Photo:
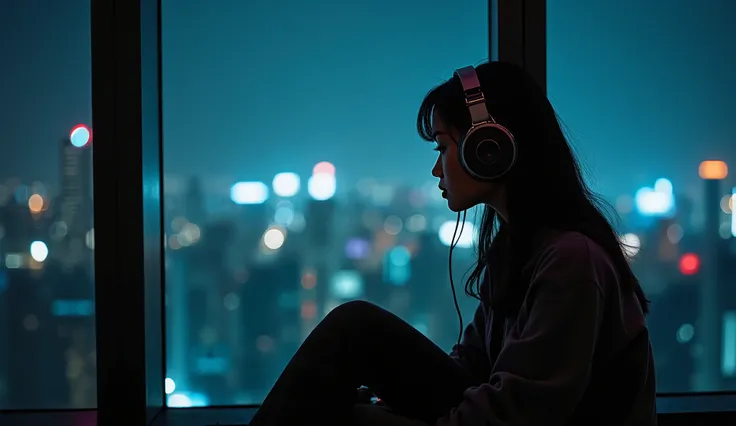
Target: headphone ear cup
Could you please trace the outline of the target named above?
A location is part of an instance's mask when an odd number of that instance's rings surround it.
[[[517,147],[514,137],[508,129],[496,123],[486,123],[471,129],[459,143],[460,162],[463,168],[474,178],[481,181],[491,181],[504,175],[513,167],[517,156]]]

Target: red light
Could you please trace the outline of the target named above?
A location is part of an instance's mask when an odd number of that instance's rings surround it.
[[[700,261],[699,257],[695,254],[691,253],[686,254],[682,255],[679,261],[679,268],[681,273],[685,275],[693,275],[697,273],[700,267]]]
[[[313,169],[313,175],[320,174],[327,174],[332,175],[334,176],[336,172],[335,166],[329,162],[324,161],[315,165]]]
[[[304,319],[314,319],[317,314],[317,307],[315,301],[303,301],[301,307],[301,317]]]
[[[86,146],[91,142],[92,138],[92,130],[87,126],[83,124],[78,124],[72,128],[69,135],[69,139],[73,146],[80,148]]]

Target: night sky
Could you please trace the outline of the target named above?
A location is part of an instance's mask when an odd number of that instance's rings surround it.
[[[236,180],[269,179],[280,170],[307,174],[316,162],[327,159],[337,166],[338,183],[343,189],[365,176],[419,184],[429,180],[435,153],[415,135],[415,114],[424,94],[458,67],[487,59],[487,2],[483,0],[420,0],[349,2],[343,0],[215,1],[163,1],[163,74],[165,173]],[[734,136],[736,49],[736,27],[732,26],[736,2],[725,0],[682,1],[632,0],[593,2],[586,0],[548,0],[548,87],[550,96],[593,176],[593,187],[610,196],[628,193],[661,177],[671,178],[676,190],[698,193],[697,166],[705,158],[726,159],[736,174],[736,140]],[[0,87],[0,179],[15,176],[27,180],[58,181],[58,141],[77,123],[91,124],[89,0],[0,0],[0,50],[3,60]]]

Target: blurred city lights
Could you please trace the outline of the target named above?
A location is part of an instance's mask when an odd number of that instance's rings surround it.
[[[687,253],[682,255],[679,261],[679,266],[680,272],[684,275],[692,275],[696,274],[699,270],[700,266],[700,261],[699,257],[695,254],[691,253]]]
[[[726,214],[731,214],[733,209],[733,195],[731,194],[726,194],[721,198],[720,205],[721,210]]]
[[[352,238],[347,241],[345,248],[345,253],[348,258],[353,259],[362,259],[370,255],[371,250],[371,246],[369,242],[362,238]]]
[[[91,142],[92,137],[92,133],[91,129],[86,126],[82,124],[80,124],[73,127],[70,133],[69,139],[72,145],[79,148],[83,147],[87,145]]]
[[[331,163],[326,161],[322,161],[315,165],[312,172],[313,175],[322,174],[326,174],[335,175],[336,171],[335,166]]]
[[[264,233],[263,238],[263,242],[266,247],[272,250],[277,250],[282,247],[284,243],[286,238],[285,233],[282,229],[275,227],[271,227]]]
[[[166,378],[165,381],[164,385],[165,389],[165,393],[168,395],[172,394],[175,390],[176,389],[176,385],[173,379],[169,378]]]
[[[180,393],[174,393],[167,396],[167,406],[175,408],[202,407],[210,405],[208,398],[203,394],[192,392],[184,392]]]
[[[360,297],[363,292],[363,277],[358,271],[348,270],[344,270],[342,271],[337,271],[332,278],[331,287],[332,295],[337,298],[344,299],[352,299]]]
[[[712,160],[701,162],[699,166],[699,175],[702,179],[711,180],[721,180],[726,178],[728,174],[728,168],[725,162],[722,161]]]
[[[736,206],[736,188],[735,186],[732,190],[732,195],[730,201],[730,208],[732,213],[731,216],[731,233],[733,237],[736,237],[736,211],[733,210]]]
[[[201,236],[201,231],[199,227],[195,224],[191,223],[187,223],[182,226],[180,231],[177,235],[177,239],[179,243],[183,246],[190,246],[198,242]]]
[[[626,256],[630,259],[634,257],[639,253],[641,246],[641,240],[636,234],[632,233],[627,233],[619,237],[623,245],[623,250]]]
[[[230,193],[230,197],[233,202],[240,205],[261,204],[265,202],[268,198],[269,194],[268,186],[261,182],[236,182],[231,188]]]
[[[290,197],[296,195],[300,188],[300,179],[297,174],[288,172],[279,173],[274,176],[272,184],[273,190],[276,195],[282,197]]]
[[[655,181],[654,190],[659,193],[673,194],[673,186],[670,180],[669,180],[665,178],[660,178]]]
[[[684,229],[678,224],[672,224],[667,228],[666,233],[667,237],[671,244],[676,244],[680,242],[684,235]]]
[[[29,197],[28,202],[29,210],[33,213],[40,213],[43,209],[44,201],[42,196],[38,194],[34,194]]]
[[[677,332],[676,337],[677,341],[682,344],[689,342],[693,338],[694,334],[694,326],[690,324],[686,323],[681,325]]]
[[[302,302],[300,310],[301,317],[304,319],[314,319],[317,315],[317,306],[315,302],[311,300],[306,300]]]
[[[274,213],[274,222],[280,225],[289,226],[292,224],[295,218],[295,211],[292,205],[279,205],[276,209]]]
[[[301,280],[301,284],[304,289],[313,289],[316,285],[316,278],[315,274],[308,272],[303,274]]]
[[[723,344],[721,366],[721,370],[724,376],[728,377],[732,377],[736,375],[736,311],[730,310],[723,314],[722,338]]]
[[[410,232],[420,232],[425,229],[427,225],[425,216],[419,214],[415,214],[408,218],[406,226]]]
[[[654,188],[648,187],[643,187],[638,190],[635,195],[635,203],[637,211],[644,216],[665,216],[674,213],[674,196],[672,183],[668,179],[660,178],[655,183]]]
[[[392,265],[399,266],[404,266],[408,265],[411,259],[411,254],[407,247],[403,246],[398,246],[389,251],[389,261]]]
[[[328,200],[334,196],[336,192],[336,179],[334,174],[331,174],[322,172],[315,174],[308,179],[308,193],[314,200],[321,201]]]
[[[475,226],[471,223],[466,221],[464,224],[460,223],[457,228],[457,234],[455,237],[456,247],[461,248],[468,248],[473,246],[476,233]],[[453,243],[452,239],[455,232],[456,222],[454,221],[446,221],[440,225],[438,233],[439,238],[442,244],[449,247]]]
[[[30,252],[31,256],[35,261],[40,262],[45,261],[49,253],[48,247],[44,242],[40,241],[33,241],[30,246]]]
[[[402,219],[397,216],[388,216],[384,221],[384,232],[390,235],[398,235],[401,231],[403,227],[403,223]]]

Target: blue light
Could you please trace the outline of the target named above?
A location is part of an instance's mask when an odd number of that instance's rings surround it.
[[[51,309],[54,316],[65,317],[84,317],[94,315],[94,301],[81,299],[79,300],[74,300],[70,299],[66,300],[59,299],[53,301],[52,304]]]
[[[399,266],[405,266],[409,264],[411,258],[411,254],[408,249],[404,246],[398,246],[393,248],[389,254],[389,260],[392,265]]]

